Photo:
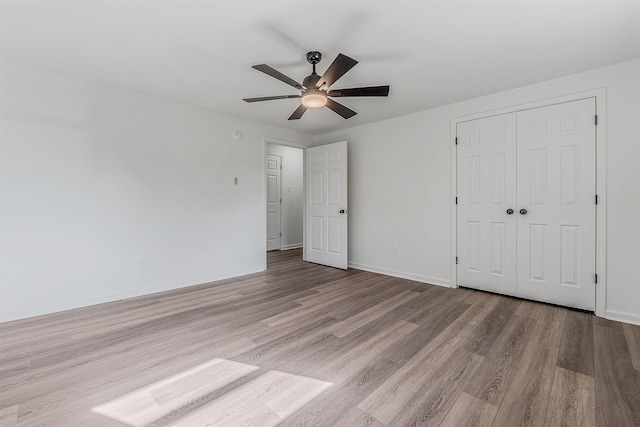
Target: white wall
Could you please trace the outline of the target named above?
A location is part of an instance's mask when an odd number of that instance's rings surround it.
[[[290,249],[302,247],[303,243],[304,196],[303,177],[303,157],[304,153],[302,149],[273,143],[267,143],[267,153],[282,157],[281,192],[282,203],[281,206],[281,224],[282,238],[281,243],[282,249]]]
[[[350,263],[354,266],[443,285],[451,285],[451,231],[450,122],[453,118],[597,88],[606,88],[607,105],[597,107],[606,110],[607,145],[607,273],[606,316],[640,324],[640,167],[640,59],[617,65],[322,136],[316,138],[38,70],[4,63],[2,70],[1,225],[0,320],[4,321],[239,275],[264,269],[264,140],[269,138],[313,145],[349,140],[350,182]],[[238,128],[246,135],[241,142],[232,141],[230,132]],[[249,180],[247,189],[232,185],[235,176]],[[392,246],[398,246],[400,255],[392,256]]]
[[[448,286],[453,285],[451,274],[454,251],[451,244],[451,170],[450,121],[456,117],[493,110],[599,88],[606,88],[607,105],[598,105],[598,111],[606,111],[607,147],[607,238],[606,317],[640,323],[640,199],[640,65],[640,60],[627,62],[538,84],[321,136],[314,138],[314,145],[342,140],[349,141],[350,222],[349,229],[349,257],[351,266]],[[399,256],[392,255],[392,246],[399,247]]]
[[[84,81],[19,65],[3,63],[2,74],[1,242],[0,320],[4,321],[190,285],[265,269],[264,160],[264,137],[308,143],[311,137]],[[249,180],[247,189],[234,185],[234,177]],[[245,136],[237,143],[230,136],[238,128]]]

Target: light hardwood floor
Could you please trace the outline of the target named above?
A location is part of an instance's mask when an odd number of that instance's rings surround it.
[[[386,426],[423,425],[463,426],[640,426],[640,327],[608,321],[583,312],[465,289],[448,289],[356,270],[343,271],[302,262],[300,251],[270,252],[267,272],[173,291],[0,324],[0,426],[176,426],[251,425]]]

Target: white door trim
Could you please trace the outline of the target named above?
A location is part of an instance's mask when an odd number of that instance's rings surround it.
[[[279,139],[268,137],[264,137],[264,142],[265,152],[266,154],[267,144],[273,144],[303,149],[308,148],[304,145]]]
[[[595,98],[598,125],[596,129],[596,189],[598,197],[598,204],[596,208],[596,271],[598,275],[598,282],[596,286],[596,302],[595,315],[606,317],[606,288],[607,284],[606,263],[606,206],[607,202],[606,185],[606,125],[607,121],[606,110],[606,88],[599,88],[530,102],[452,118],[450,122],[450,163],[451,177],[450,199],[451,255],[451,279],[452,287],[458,288],[458,281],[456,263],[456,257],[458,252],[457,243],[457,211],[456,207],[457,183],[456,131],[458,123],[471,120],[563,103],[588,98]]]
[[[303,164],[304,162],[304,152],[307,147],[301,144],[270,137],[264,137],[262,147],[262,206],[266,206],[267,197],[266,184],[266,164],[264,161],[268,152],[268,143],[303,149]],[[266,215],[262,215],[262,228],[264,233],[262,238],[263,244],[262,250],[263,256],[263,271],[267,269],[267,222]]]

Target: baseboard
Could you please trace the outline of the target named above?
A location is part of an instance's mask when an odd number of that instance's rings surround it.
[[[117,292],[95,296],[88,298],[79,298],[72,301],[56,301],[45,305],[22,307],[18,307],[10,311],[4,309],[0,321],[1,323],[55,313],[107,303],[125,299],[134,298],[189,287],[260,272],[266,269],[262,266],[255,266],[255,267],[244,270],[206,277],[185,279],[184,281],[179,281],[162,283],[152,286],[136,288],[130,290],[126,292]]]
[[[612,310],[606,310],[604,316],[606,319],[628,323],[636,325],[640,325],[640,315],[633,313],[629,313],[620,311]]]
[[[353,262],[348,262],[348,267],[356,269],[376,273],[399,278],[406,279],[428,284],[451,288],[452,285],[450,280],[440,278],[436,278],[418,274],[402,271],[390,269],[382,268],[375,266]]]
[[[298,244],[293,244],[283,245],[281,249],[282,250],[288,250],[302,248],[304,244],[300,243],[296,243]]]

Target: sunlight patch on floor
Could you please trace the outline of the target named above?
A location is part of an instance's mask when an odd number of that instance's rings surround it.
[[[290,415],[311,401],[333,384],[328,382],[278,371],[270,371],[195,411],[171,426],[190,427],[195,425],[210,426],[255,426],[268,427],[277,425]]]
[[[219,425],[234,426],[258,425],[263,427],[274,426],[280,423],[290,415],[311,401],[332,385],[332,383],[298,375],[271,370],[232,390],[214,400],[180,416],[171,426],[215,426]],[[258,369],[258,367],[222,359],[214,359],[208,362],[93,408],[95,412],[134,427],[143,427],[191,404]]]
[[[133,427],[141,427],[155,421],[180,408],[237,380],[260,368],[258,367],[217,358],[155,383],[93,408],[92,410],[97,413],[127,424]]]

